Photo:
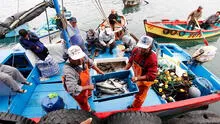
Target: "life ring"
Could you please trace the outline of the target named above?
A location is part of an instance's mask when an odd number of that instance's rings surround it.
[[[163,32],[163,34],[167,34],[165,35],[169,34],[170,31],[168,29],[164,29]]]
[[[184,31],[180,31],[179,34],[179,36],[184,36],[186,32]]]
[[[175,35],[177,32],[177,30],[170,30],[170,34],[173,35]]]

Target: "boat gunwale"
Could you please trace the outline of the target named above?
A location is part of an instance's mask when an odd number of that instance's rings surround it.
[[[191,33],[198,32],[199,30],[199,29],[191,31],[192,30],[181,30],[170,28],[168,28],[158,25],[155,24],[173,24],[171,25],[176,24],[178,25],[179,24],[186,24],[186,21],[162,21],[154,22],[150,22],[146,20],[144,20],[144,24],[146,25],[150,25],[151,26],[160,28],[165,29],[169,29],[179,31],[183,31]],[[207,32],[211,32],[220,31],[220,27],[217,28],[212,30],[206,30],[202,29],[203,34],[204,33]],[[179,23],[177,24],[177,22],[185,22],[183,23]],[[198,21],[201,22],[203,21]]]

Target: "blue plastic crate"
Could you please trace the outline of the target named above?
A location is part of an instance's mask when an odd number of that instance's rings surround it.
[[[96,89],[93,90],[93,101],[95,102],[99,102],[103,101],[116,99],[119,98],[133,95],[139,92],[139,90],[136,84],[131,81],[132,75],[131,71],[129,70],[124,70],[126,71],[114,72],[108,73],[104,75],[96,75],[92,76],[92,83],[94,84],[105,81],[106,80],[110,78],[117,78],[125,81],[126,83],[127,81],[127,84],[129,92],[127,93],[113,95],[109,95],[101,98],[96,97],[94,94],[96,94]]]

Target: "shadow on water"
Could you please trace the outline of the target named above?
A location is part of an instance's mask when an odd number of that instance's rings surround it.
[[[124,14],[134,13],[140,11],[140,5],[134,5],[136,6],[128,7],[124,7],[122,11],[123,15]]]
[[[155,40],[156,40],[160,43],[174,43],[185,49],[185,48],[190,47],[192,47],[200,44],[204,44],[203,39],[197,40],[178,40],[166,38],[155,38]],[[217,36],[209,38],[207,38],[208,42],[216,42],[218,39],[220,35]]]

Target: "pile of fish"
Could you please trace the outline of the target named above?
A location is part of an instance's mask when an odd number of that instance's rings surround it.
[[[115,78],[112,78],[108,79],[102,82],[97,82],[96,85],[96,92],[95,94],[97,98],[100,98],[105,96],[108,95],[122,94],[127,93],[129,92],[127,84],[124,80],[122,80]]]
[[[114,62],[102,63],[98,63],[97,66],[98,67],[105,73],[119,71],[117,70],[121,70],[125,67],[126,63],[125,61],[121,62]]]

